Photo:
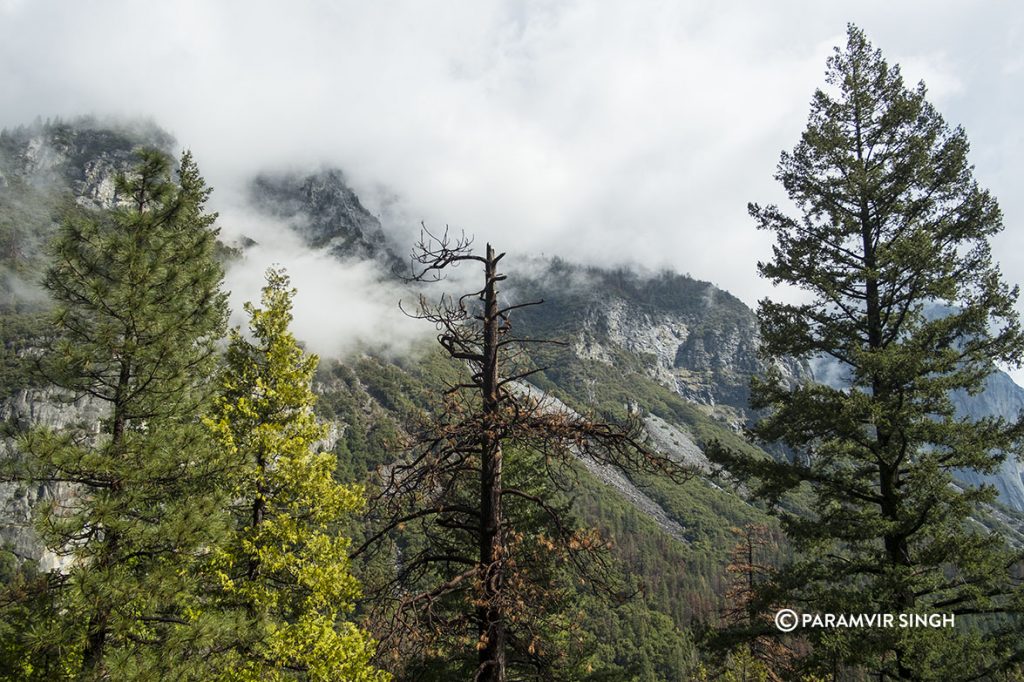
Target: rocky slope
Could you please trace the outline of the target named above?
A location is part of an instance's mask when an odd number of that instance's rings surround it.
[[[611,271],[574,265],[556,259],[532,267],[541,274],[522,278],[511,272],[512,296],[545,298],[545,307],[523,310],[523,322],[532,334],[560,338],[569,342],[576,357],[610,366],[623,362],[623,353],[642,367],[644,374],[687,401],[703,406],[709,414],[739,429],[752,418],[748,405],[750,377],[766,370],[765,361],[758,356],[759,336],[755,314],[737,298],[707,282],[669,272],[643,275],[625,270]],[[810,378],[808,369],[802,363],[786,362],[780,368],[793,382]]]
[[[1024,390],[1014,382],[1010,376],[1003,372],[997,371],[986,379],[984,390],[978,394],[972,396],[960,391],[953,394],[953,401],[958,413],[973,419],[988,417],[1000,417],[1010,421],[1018,420],[1024,410]],[[1010,453],[1003,460],[996,471],[988,474],[982,474],[975,471],[965,470],[958,472],[958,478],[972,485],[992,485],[998,492],[1000,502],[1017,511],[1024,511],[1024,465],[1016,454]]]
[[[508,264],[506,295],[513,300],[546,298],[546,305],[517,311],[513,322],[524,337],[561,339],[567,345],[557,357],[536,357],[538,363],[552,362],[551,370],[537,376],[538,387],[571,403],[575,409],[611,412],[636,411],[643,413],[653,444],[707,472],[700,444],[708,438],[734,437],[754,417],[747,406],[749,379],[767,368],[759,356],[756,317],[739,299],[707,282],[668,272],[643,275],[626,270],[608,270],[571,264],[558,259]],[[134,149],[145,144],[170,149],[172,138],[151,126],[114,126],[84,119],[78,122],[42,124],[0,133],[0,263],[5,269],[7,300],[25,300],[21,290],[39,268],[41,247],[56,225],[62,202],[107,206],[118,199],[113,193],[113,175],[131,164]],[[394,253],[406,250],[404,245],[389,245],[379,221],[367,211],[339,171],[328,169],[306,174],[261,174],[251,181],[252,207],[282,222],[298,234],[309,248],[337,256],[340,268],[349,260],[373,260],[385,270],[398,266]],[[751,509],[742,499],[705,481],[708,493],[672,503],[669,493],[656,493],[619,474],[591,472],[670,536],[690,542],[702,538],[720,538]],[[18,421],[35,419],[57,427],[61,407],[44,393],[25,393],[15,380],[0,405],[0,414]],[[27,491],[4,488],[0,495],[12,508],[7,539],[30,555],[24,520],[33,501],[68,491]],[[1009,414],[1024,405],[1024,392],[1006,379],[994,379],[981,400],[968,408],[982,414]],[[998,474],[976,479],[996,485],[1008,506],[1024,510],[1024,486],[1017,460],[1008,460]],[[353,416],[335,418],[331,448],[350,440],[352,457],[365,443],[352,440]],[[780,367],[793,382],[812,379],[809,367],[790,361]],[[360,398],[375,401],[377,414],[391,413],[393,406],[387,388]],[[337,400],[330,390],[321,388],[324,404]]]
[[[291,173],[263,173],[254,178],[250,184],[250,197],[253,207],[266,214],[282,221],[312,249],[323,250],[342,260],[377,260],[391,269],[402,265],[401,261],[391,252],[379,220],[368,211],[346,182],[343,172],[336,169],[323,169],[314,173],[303,175]]]
[[[81,432],[98,434],[103,413],[100,405],[87,398],[75,399],[52,388],[20,389],[0,403],[0,423],[7,424],[11,431],[0,439],[0,456],[9,461],[21,456],[17,449],[15,438],[10,434],[28,427],[44,427],[59,431],[66,431],[73,428]],[[33,510],[38,504],[69,499],[75,495],[74,487],[68,484],[46,485],[28,485],[17,482],[0,482],[0,516],[4,520],[0,525],[0,546],[6,546],[20,559],[34,560],[43,571],[64,567],[67,558],[45,549],[41,543],[32,523]]]

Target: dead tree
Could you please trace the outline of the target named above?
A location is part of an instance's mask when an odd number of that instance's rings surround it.
[[[447,390],[440,413],[426,426],[409,455],[383,472],[379,492],[370,503],[379,524],[369,538],[352,552],[353,557],[380,550],[396,533],[414,531],[395,560],[397,574],[371,592],[377,608],[381,648],[408,652],[435,646],[438,639],[452,640],[457,632],[471,632],[476,641],[461,640],[478,651],[473,680],[503,682],[510,668],[541,668],[545,645],[534,621],[552,596],[550,580],[537,575],[545,561],[554,561],[593,585],[611,587],[608,543],[594,531],[577,527],[567,519],[567,505],[557,501],[551,491],[570,490],[580,469],[574,464],[580,456],[630,471],[659,472],[679,481],[688,473],[682,465],[652,452],[645,444],[643,424],[636,418],[620,427],[589,419],[531,391],[523,380],[543,369],[529,366],[527,347],[545,340],[519,338],[511,333],[510,312],[543,302],[504,303],[499,296],[499,284],[507,278],[497,268],[504,255],[488,244],[483,256],[473,253],[469,238],[431,235],[425,228],[413,254],[413,279],[420,282],[442,280],[451,269],[467,262],[482,267],[482,288],[460,296],[444,295],[433,305],[421,296],[419,311],[411,314],[437,325],[439,342],[447,355],[468,367],[468,378]],[[531,453],[542,490],[520,486],[504,478],[508,453]],[[527,509],[541,520],[542,529],[525,534],[507,508]]]
[[[734,645],[745,649],[750,662],[757,666],[757,674],[772,682],[777,682],[791,676],[791,662],[797,653],[785,639],[778,637],[778,630],[772,619],[777,608],[768,608],[759,599],[759,591],[777,569],[781,551],[778,531],[765,524],[751,524],[733,529],[739,539],[730,552],[730,561],[726,568],[728,577],[723,614],[724,623],[738,631],[746,631],[750,635]]]

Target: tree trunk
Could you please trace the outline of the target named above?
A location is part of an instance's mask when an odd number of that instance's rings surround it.
[[[251,516],[251,527],[255,532],[263,522],[266,511],[266,463],[264,454],[261,450],[257,455],[256,459],[257,471],[256,494],[253,500]],[[249,580],[255,580],[259,573],[260,562],[258,555],[254,553],[249,556],[247,575]]]
[[[84,679],[98,679],[104,675],[104,653],[110,618],[113,609],[111,604],[101,601],[90,616],[88,625],[80,675]],[[128,360],[122,360],[115,395],[111,432],[111,453],[115,458],[120,455],[123,447],[127,418],[125,414],[125,397],[128,391],[131,377],[131,367]],[[110,566],[115,562],[119,544],[119,537],[108,528],[103,530],[105,543],[104,552],[96,558],[95,563],[101,569]],[[122,486],[120,481],[112,480],[110,484],[113,495],[117,495]]]
[[[859,213],[865,272],[865,293],[868,351],[881,351],[884,347],[883,325],[875,249],[876,231],[867,197],[868,188],[862,188],[859,203]],[[890,458],[891,434],[886,426],[875,423],[876,455],[879,475],[880,510],[884,519],[895,524],[899,524],[901,504],[898,488],[900,462]],[[909,549],[906,538],[898,529],[883,534],[883,543],[888,561],[895,566],[910,566]],[[914,595],[903,586],[896,586],[893,600],[889,605],[889,612],[903,612],[913,606]],[[866,172],[866,159],[863,151],[862,122],[859,101],[855,99],[855,136],[857,158],[862,170]],[[873,371],[871,379],[872,401],[883,404],[891,396],[891,388]],[[898,679],[911,679],[911,673],[904,663],[902,647],[895,648]],[[858,68],[854,63],[854,74],[856,79]]]
[[[476,679],[485,682],[504,682],[506,672],[504,615],[498,602],[503,586],[503,562],[501,497],[502,453],[499,436],[496,432],[500,399],[498,381],[498,336],[500,321],[498,312],[496,259],[494,249],[489,243],[486,247],[483,327],[484,341],[481,384],[483,419],[483,429],[481,434],[480,513],[480,530],[479,560],[482,583],[481,605],[477,609],[480,636],[479,651],[479,666]]]

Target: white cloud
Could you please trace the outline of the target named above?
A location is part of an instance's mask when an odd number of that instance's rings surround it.
[[[1020,83],[1002,68],[1017,58],[1024,9],[1012,3],[858,1],[830,3],[688,2],[641,0],[632,3],[538,0],[425,2],[206,2],[195,0],[142,5],[124,0],[67,4],[49,0],[23,4],[6,0],[0,30],[0,90],[6,94],[0,125],[14,125],[41,116],[96,112],[153,116],[193,149],[219,201],[253,171],[280,166],[338,164],[377,211],[389,213],[375,198],[394,194],[401,201],[399,232],[408,239],[420,220],[463,228],[514,252],[541,252],[603,263],[642,263],[653,269],[668,266],[723,285],[751,304],[771,290],[755,274],[756,261],[770,256],[770,236],[755,231],[745,209],[747,201],[778,202],[785,198],[772,178],[779,151],[793,147],[804,125],[811,93],[823,80],[825,58],[853,20],[892,61],[902,61],[909,81],[924,77],[947,121],[964,124],[972,140],[979,180],[1002,199],[1008,228],[999,251],[1009,280],[1024,281],[1024,199],[1017,198],[1024,142],[1016,131],[1022,102]]]
[[[925,81],[928,92],[928,99],[939,107],[952,96],[963,93],[964,85],[946,54],[938,52],[929,54],[914,55],[903,59],[895,59],[900,65],[903,77],[908,86],[912,86],[921,81]]]
[[[231,264],[226,273],[225,285],[230,292],[231,324],[246,329],[248,322],[242,306],[247,302],[259,303],[267,269],[272,267],[286,270],[297,293],[293,301],[293,332],[314,352],[324,357],[337,357],[367,349],[386,354],[404,354],[434,332],[430,324],[405,316],[398,307],[398,301],[416,302],[416,294],[396,283],[382,280],[380,267],[371,262],[340,262],[329,254],[309,250],[285,224],[240,205],[221,210],[222,235],[229,244],[242,234],[258,242],[244,251],[242,259]]]

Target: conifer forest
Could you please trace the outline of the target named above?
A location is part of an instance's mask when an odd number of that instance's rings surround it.
[[[1024,680],[1024,390],[1016,382],[1024,357],[1016,241],[1024,214],[1005,182],[1015,162],[987,140],[1020,140],[999,107],[1016,105],[1015,93],[967,117],[960,92],[978,84],[950,76],[975,44],[974,19],[944,6],[965,37],[930,62],[915,60],[914,24],[835,21],[831,10],[807,9],[809,27],[830,18],[828,45],[768,40],[766,18],[731,22],[655,0],[613,13],[611,4],[503,3],[492,27],[484,4],[459,10],[483,34],[427,49],[438,10],[375,23],[352,7],[250,8],[229,27],[223,7],[177,4],[170,14],[112,3],[93,6],[112,55],[130,47],[145,58],[111,63],[105,81],[88,74],[88,53],[76,78],[118,91],[124,107],[108,111],[66,81],[67,103],[21,116],[50,80],[37,65],[15,87],[0,50],[0,83],[9,84],[11,110],[0,126],[0,680],[738,682]],[[223,88],[290,132],[242,138],[254,123],[189,125],[205,96],[234,112],[230,98],[187,76],[206,60],[236,64]],[[438,90],[431,95],[400,69],[342,85],[314,55],[339,29],[338,48],[369,59],[380,39]],[[714,84],[740,57],[703,58],[723,25],[772,50],[744,67],[762,81],[730,96]],[[159,85],[174,131],[130,101],[144,65],[159,64],[142,79]],[[285,78],[229,56],[249,25],[263,55],[276,48]],[[706,118],[733,141],[715,146],[671,116],[679,104],[718,112]],[[43,21],[45,6],[0,3],[0,43],[23,27]],[[656,26],[682,16],[707,29],[667,43]],[[995,37],[1024,29],[1024,15],[1006,8]],[[962,118],[981,121],[982,152],[972,149]],[[489,60],[431,61],[444,50],[489,55]],[[743,146],[755,139],[774,148],[767,166]],[[669,86],[653,53],[671,62],[681,81]],[[319,116],[348,133],[317,139]],[[390,88],[411,93],[402,106],[383,106]],[[629,35],[637,60],[604,37]],[[287,140],[323,140],[290,157]],[[704,205],[730,205],[720,225]],[[705,83],[657,102],[645,96]],[[993,37],[977,60],[1006,48]],[[478,124],[454,111],[480,106]],[[1019,57],[999,78],[1019,79]],[[189,26],[172,40],[162,26]],[[565,78],[524,66],[545,63]]]

